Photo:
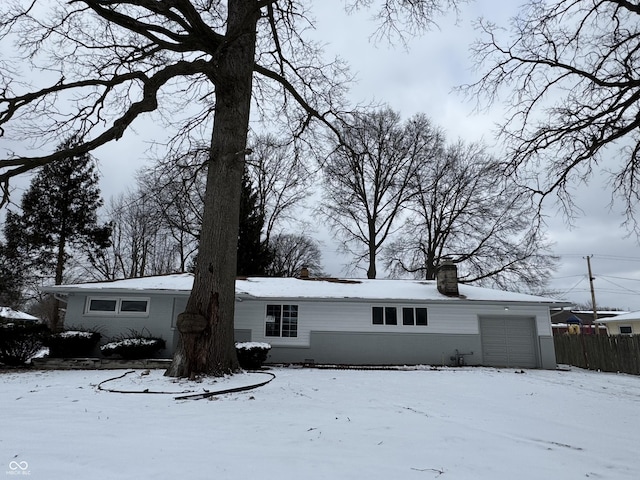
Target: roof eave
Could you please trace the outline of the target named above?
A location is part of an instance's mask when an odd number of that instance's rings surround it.
[[[59,286],[50,286],[48,287],[43,287],[42,291],[53,294],[70,294],[74,293],[85,294],[116,294],[120,295],[124,294],[133,295],[131,294],[161,295],[174,294],[189,295],[192,290],[176,289],[142,289],[120,288],[83,288]]]
[[[457,297],[429,298],[386,298],[352,297],[347,296],[337,297],[321,297],[289,296],[285,295],[273,296],[262,296],[252,295],[246,292],[240,292],[235,294],[237,300],[267,301],[286,300],[295,299],[299,301],[345,302],[393,303],[422,304],[426,303],[443,304],[477,303],[501,305],[534,305],[552,307],[563,307],[573,305],[568,302],[512,300],[488,299],[472,299]]]

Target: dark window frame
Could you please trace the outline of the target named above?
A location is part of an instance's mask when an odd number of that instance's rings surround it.
[[[398,317],[397,306],[379,305],[372,305],[371,310],[371,319],[372,325],[390,325],[394,326],[398,325]]]
[[[371,325],[377,325],[402,326],[406,327],[419,326],[428,326],[428,308],[423,306],[401,305],[394,306],[382,305],[372,305],[371,316]],[[398,313],[398,308],[401,311]]]

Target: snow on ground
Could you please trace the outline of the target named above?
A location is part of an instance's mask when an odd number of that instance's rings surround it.
[[[212,400],[174,400],[174,395],[109,393],[95,388],[103,380],[122,375],[126,371],[12,371],[0,373],[0,476],[51,480],[76,478],[99,479],[304,479],[439,479],[443,480],[638,479],[640,474],[640,421],[640,377],[573,370],[569,372],[529,370],[521,372],[483,368],[401,371],[370,371],[275,368],[276,379],[260,389],[216,397]],[[265,380],[265,375],[247,374],[198,384],[161,377],[162,371],[138,371],[106,384],[102,388],[178,392],[222,389]]]

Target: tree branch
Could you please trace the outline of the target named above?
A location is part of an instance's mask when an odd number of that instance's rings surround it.
[[[160,70],[150,77],[138,72],[114,77],[110,80],[90,80],[74,82],[68,84],[60,83],[32,94],[10,98],[0,97],[0,104],[8,104],[7,108],[0,117],[0,125],[6,123],[19,107],[47,96],[69,90],[89,86],[103,86],[110,89],[126,81],[137,80],[143,82],[143,91],[141,100],[132,104],[123,115],[114,121],[112,126],[92,140],[82,141],[68,149],[47,155],[34,157],[19,157],[10,159],[0,160],[0,168],[6,170],[0,174],[0,184],[4,193],[0,203],[0,207],[8,201],[8,183],[10,179],[37,167],[71,156],[78,156],[92,151],[110,141],[121,138],[125,130],[143,113],[154,111],[158,107],[157,96],[162,86],[177,76],[185,76],[208,73],[210,69],[208,63],[202,60],[191,62],[181,61]]]

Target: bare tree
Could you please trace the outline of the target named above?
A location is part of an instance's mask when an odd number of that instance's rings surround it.
[[[548,254],[549,245],[539,224],[534,222],[535,210],[524,190],[502,175],[500,164],[491,157],[480,144],[466,144],[460,141],[441,150],[430,163],[417,170],[413,185],[414,193],[407,205],[407,220],[395,239],[383,252],[387,268],[395,275],[412,274],[417,277],[433,281],[440,258],[450,255],[459,266],[459,277],[462,282],[474,282],[497,285],[507,289],[525,288],[531,291],[545,285],[555,259]]]
[[[273,256],[271,264],[268,271],[268,275],[279,277],[298,277],[303,267],[307,268],[312,276],[317,277],[325,276],[321,261],[322,256],[318,242],[309,236],[297,234],[280,233],[272,236],[269,247]]]
[[[183,272],[197,250],[197,243],[200,233],[206,185],[208,151],[205,146],[194,145],[189,152],[155,160],[153,165],[142,169],[138,176],[139,188],[154,202],[161,222],[171,233],[179,247],[181,268]],[[308,171],[294,142],[281,140],[270,134],[256,135],[251,141],[251,152],[247,160],[247,174],[255,190],[258,212],[264,219],[263,235],[265,244],[269,244],[272,233],[277,227],[282,228],[284,223],[293,219],[293,211],[309,194],[309,186],[312,176]]]
[[[247,161],[248,165],[248,174],[256,190],[258,201],[258,207],[265,220],[264,236],[266,242],[270,243],[271,236],[277,226],[281,227],[283,222],[292,219],[292,210],[310,195],[309,191],[312,175],[307,169],[298,147],[293,143],[284,141],[270,134],[256,135],[252,140],[252,152]]]
[[[344,126],[341,133],[342,143],[338,144],[323,168],[325,197],[321,208],[337,236],[341,239],[343,248],[354,256],[354,265],[367,261],[367,278],[376,278],[377,271],[376,264],[377,256],[385,242],[393,232],[400,214],[413,194],[412,183],[418,169],[430,160],[440,141],[440,134],[423,114],[416,116],[403,125],[398,113],[386,108],[375,112],[355,115],[351,124]]]
[[[330,129],[343,97],[342,81],[348,79],[341,61],[323,62],[316,43],[305,40],[305,29],[311,25],[305,3],[294,0],[184,0],[162,1],[136,0],[78,0],[66,3],[54,2],[50,9],[38,2],[17,0],[0,5],[0,40],[17,42],[15,52],[35,69],[44,68],[49,75],[28,77],[37,85],[30,89],[6,59],[0,59],[0,132],[16,139],[27,136],[46,144],[51,139],[75,134],[80,142],[69,150],[29,157],[17,155],[0,161],[0,183],[7,194],[9,178],[70,155],[80,155],[121,137],[138,119],[153,111],[174,134],[175,144],[186,148],[205,131],[210,133],[207,185],[194,285],[184,313],[176,321],[182,337],[168,375],[189,376],[203,372],[221,375],[238,369],[233,333],[238,212],[252,100],[258,105],[258,112],[286,122],[297,136],[305,132],[314,120]],[[388,0],[378,10],[382,32],[396,30],[403,34],[408,24],[420,31],[430,26],[432,17],[442,8],[456,4],[456,0]],[[352,0],[348,6],[370,8],[370,1]]]
[[[500,132],[508,147],[509,159],[507,172],[516,175],[536,193],[543,198],[555,192],[568,214],[576,211],[566,187],[590,180],[594,166],[606,160],[612,189],[625,200],[627,224],[638,232],[638,225],[633,214],[640,192],[640,12],[637,2],[614,0],[591,1],[577,0],[561,0],[542,2],[535,0],[523,5],[518,16],[512,20],[508,33],[485,20],[479,24],[483,37],[474,48],[474,55],[482,77],[474,84],[462,88],[476,98],[496,101],[504,91],[509,112]]]
[[[89,259],[92,267],[89,271],[98,279],[108,279],[133,278],[145,276],[172,273],[180,270],[177,260],[180,248],[168,229],[163,226],[154,201],[144,190],[135,190],[112,199],[107,209],[107,216],[112,229],[111,246],[95,252]]]
[[[175,158],[171,157],[157,160],[152,166],[142,169],[138,175],[138,187],[142,195],[150,199],[160,223],[173,239],[179,259],[178,271],[184,272],[193,260],[198,248],[206,188],[206,179],[207,173],[206,162],[208,155],[206,148],[195,148],[185,154]]]

